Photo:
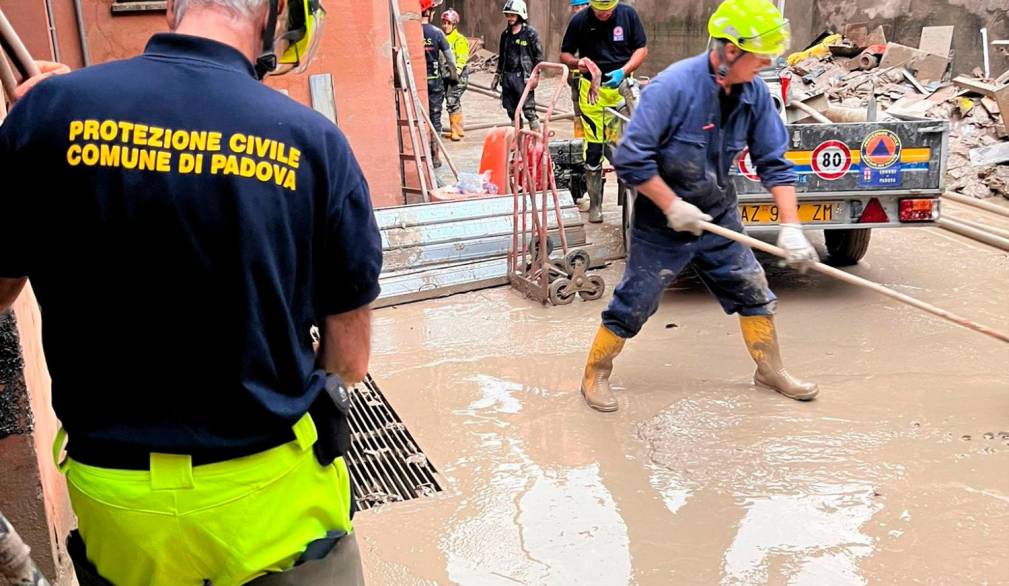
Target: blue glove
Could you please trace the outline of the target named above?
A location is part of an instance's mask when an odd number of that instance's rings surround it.
[[[604,77],[602,84],[605,87],[615,89],[619,87],[625,77],[625,73],[622,68],[620,68],[607,73]]]

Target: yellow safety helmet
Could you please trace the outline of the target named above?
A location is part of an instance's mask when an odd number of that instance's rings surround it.
[[[711,38],[727,40],[744,51],[761,55],[775,57],[787,51],[790,45],[790,23],[769,0],[725,0],[716,10],[709,20],[708,31]]]
[[[280,75],[290,72],[301,73],[307,68],[318,48],[322,33],[325,16],[322,0],[290,0],[288,5],[286,31],[278,39],[274,39],[278,14],[278,0],[270,0],[270,10],[263,38],[263,52],[257,60],[256,70],[261,78],[267,74]],[[282,55],[278,58],[275,52],[275,40],[286,40],[288,44]],[[277,70],[281,65],[287,66],[283,69]]]
[[[619,0],[589,0],[590,7],[596,10],[603,11],[607,11],[611,10],[615,8],[619,2]]]

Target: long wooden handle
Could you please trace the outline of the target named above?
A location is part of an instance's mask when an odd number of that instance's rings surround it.
[[[1009,334],[989,328],[948,311],[924,302],[884,286],[818,262],[810,266],[812,270],[851,284],[871,290],[949,321],[960,326],[986,335],[1009,344]],[[741,243],[749,247],[763,251],[782,258],[786,256],[785,251],[779,247],[756,239],[712,223],[701,221],[701,226],[707,231]]]

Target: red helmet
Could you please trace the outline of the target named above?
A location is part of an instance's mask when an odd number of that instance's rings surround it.
[[[442,13],[441,18],[442,21],[447,21],[454,26],[458,25],[460,21],[460,15],[453,9],[449,9]]]
[[[443,0],[419,0],[420,10],[422,13],[431,10],[436,7],[442,4]]]

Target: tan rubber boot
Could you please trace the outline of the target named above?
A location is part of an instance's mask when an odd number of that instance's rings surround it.
[[[814,383],[801,381],[787,372],[782,364],[779,345],[772,316],[740,316],[740,324],[746,346],[757,367],[754,377],[754,384],[772,389],[789,398],[801,401],[811,400],[818,395],[818,386]]]
[[[458,112],[449,114],[451,131],[450,137],[452,141],[460,141],[462,138],[462,114]]]
[[[623,349],[625,339],[618,336],[601,324],[590,350],[581,385],[581,393],[590,407],[602,412],[610,412],[618,410],[618,405],[610,387],[609,378],[612,372],[613,360]]]
[[[582,121],[576,117],[573,121],[573,137],[576,139],[580,139],[584,138],[584,129]]]

